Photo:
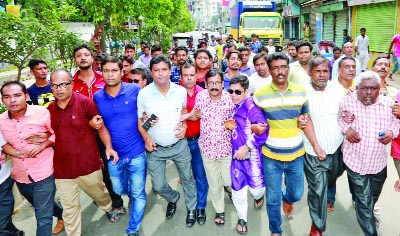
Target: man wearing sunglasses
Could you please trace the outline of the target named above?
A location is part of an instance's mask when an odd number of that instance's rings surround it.
[[[253,97],[248,97],[249,87],[249,81],[245,75],[237,75],[232,78],[230,82],[230,87],[228,90],[232,101],[235,105],[233,116],[235,123],[235,128],[231,131],[232,151],[231,175],[232,183],[232,198],[239,219],[237,223],[236,230],[239,234],[244,234],[248,232],[247,221],[248,202],[247,200],[248,190],[254,198],[254,208],[260,210],[264,203],[264,196],[265,188],[264,177],[262,169],[262,161],[261,148],[268,136],[268,126],[265,126],[263,134],[256,134],[251,131],[251,127],[247,124],[267,124],[264,116],[259,107],[254,104]]]

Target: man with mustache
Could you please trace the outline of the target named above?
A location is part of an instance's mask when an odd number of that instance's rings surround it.
[[[181,69],[183,65],[185,65],[188,58],[188,49],[185,47],[179,46],[174,49],[175,54],[174,55],[177,65],[174,65],[171,70],[171,82],[175,83],[175,84],[179,85],[181,77]]]
[[[307,124],[303,130],[310,143],[317,159],[322,160],[326,158],[325,152],[319,145],[316,139],[311,118],[308,117],[309,109],[305,88],[295,83],[288,81],[289,67],[289,58],[282,53],[274,53],[269,55],[267,61],[272,77],[272,82],[255,91],[253,96],[255,102],[262,110],[270,127],[268,139],[262,147],[264,174],[265,178],[267,211],[271,236],[278,236],[282,235],[281,223],[282,223],[280,208],[282,203],[284,214],[288,217],[292,217],[294,213],[294,203],[299,201],[304,191],[304,157],[305,151],[301,131],[297,126],[297,121],[307,119]],[[283,176],[285,177],[285,187],[282,191]]]
[[[228,90],[229,88],[229,83],[231,78],[236,75],[239,75],[240,73],[239,71],[242,64],[242,56],[238,51],[234,50],[235,51],[229,51],[227,55],[228,71],[223,74],[223,79],[224,83],[223,86],[225,90]]]
[[[345,134],[345,139],[342,145],[343,159],[346,169],[349,182],[355,194],[356,209],[357,220],[365,236],[377,236],[377,226],[379,223],[375,217],[373,212],[375,203],[377,202],[387,176],[387,154],[386,145],[399,135],[400,122],[392,113],[392,109],[394,102],[389,98],[379,94],[381,80],[378,74],[374,72],[368,71],[360,74],[357,81],[357,91],[342,99],[339,110],[339,115],[344,111],[351,112],[356,117],[350,124],[343,119],[339,119],[339,125],[343,134]]]
[[[230,139],[230,130],[225,127],[225,123],[231,118],[234,106],[227,91],[223,90],[223,73],[218,69],[211,69],[206,75],[206,80],[207,90],[202,91],[197,94],[195,102],[195,108],[189,113],[182,116],[182,120],[196,120],[201,119],[200,126],[200,136],[198,141],[209,186],[209,195],[216,213],[214,221],[217,226],[223,226],[225,222],[224,186],[231,186],[230,168],[232,147]]]
[[[390,72],[390,60],[385,57],[377,57],[373,62],[372,67],[371,69],[378,74],[381,79],[380,89],[380,93],[384,96],[388,96],[390,98],[395,101],[398,90],[394,87],[386,83],[386,79],[388,76]]]

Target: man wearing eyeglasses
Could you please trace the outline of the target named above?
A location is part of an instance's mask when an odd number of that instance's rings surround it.
[[[207,90],[203,90],[196,96],[195,103],[195,108],[189,113],[182,116],[183,121],[187,119],[193,121],[201,119],[200,126],[200,136],[198,141],[209,185],[209,194],[216,213],[214,223],[218,226],[224,226],[225,220],[224,186],[231,186],[230,167],[232,158],[231,153],[230,129],[232,128],[229,124],[228,120],[232,120],[233,104],[229,96],[228,92],[223,89],[223,75],[221,71],[217,69],[212,69],[205,75]]]
[[[263,161],[266,191],[267,213],[269,221],[269,229],[271,232],[271,236],[278,236],[282,235],[281,205],[282,205],[284,214],[289,218],[293,217],[294,212],[294,208],[293,204],[301,199],[304,191],[304,157],[305,151],[302,138],[302,132],[297,126],[298,120],[308,119],[307,124],[303,130],[306,136],[310,142],[318,158],[324,159],[326,155],[324,151],[319,145],[316,139],[312,122],[308,115],[309,111],[308,103],[305,90],[302,86],[288,81],[289,67],[289,59],[285,54],[277,52],[268,56],[267,62],[272,78],[272,82],[255,91],[253,96],[256,104],[262,109],[270,127],[268,139],[262,147]],[[282,188],[282,178],[283,174],[285,179],[285,189]]]
[[[118,155],[113,149],[109,133],[106,127],[97,121],[100,117],[94,101],[80,94],[73,92],[73,84],[72,77],[68,71],[62,70],[57,70],[51,73],[50,79],[52,91],[56,99],[48,107],[51,118],[51,125],[57,138],[55,142],[54,167],[54,175],[56,180],[56,184],[62,206],[64,207],[63,216],[65,224],[65,229],[68,235],[81,235],[80,191],[82,190],[86,192],[106,214],[110,221],[114,223],[118,221],[119,217],[113,209],[111,199],[103,181],[102,168],[102,162],[96,142],[96,136],[93,127],[97,129],[101,140],[104,144],[106,148],[105,153],[108,159],[113,158],[113,163],[118,162]]]

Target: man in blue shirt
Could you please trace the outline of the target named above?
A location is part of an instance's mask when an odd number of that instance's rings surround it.
[[[94,99],[103,120],[110,133],[113,147],[117,152],[120,159],[115,165],[112,161],[107,162],[114,191],[118,194],[127,194],[131,200],[132,204],[130,211],[130,215],[129,224],[126,230],[128,236],[138,236],[145,209],[146,201],[145,185],[146,179],[146,161],[144,141],[138,130],[137,103],[137,97],[141,87],[135,84],[129,84],[121,82],[122,62],[116,57],[109,56],[103,59],[102,64],[102,69],[104,80],[106,87],[94,94]]]
[[[30,86],[27,90],[31,101],[29,104],[37,105],[46,106],[51,103],[54,99],[54,95],[52,94],[50,86],[50,82],[47,80],[47,76],[48,72],[47,64],[44,60],[38,59],[31,59],[28,64],[29,65],[31,74],[35,77],[35,83]]]
[[[262,46],[262,43],[258,40],[258,36],[254,33],[251,36],[251,40],[252,40],[250,44],[251,44],[252,50],[256,53],[258,53],[258,48]]]
[[[177,61],[177,65],[175,65],[172,67],[171,74],[171,79],[170,77],[171,82],[175,83],[175,84],[179,85],[180,81],[181,73],[181,71],[180,71],[183,65],[187,63],[186,62],[188,57],[188,49],[185,47],[180,46],[176,48],[175,47],[174,53],[175,51],[175,60]]]

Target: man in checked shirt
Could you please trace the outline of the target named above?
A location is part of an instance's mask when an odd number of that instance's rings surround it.
[[[339,121],[339,125],[343,134],[346,136],[342,146],[344,163],[345,163],[349,181],[355,193],[356,199],[356,213],[358,222],[365,236],[377,236],[377,227],[379,223],[373,213],[374,206],[378,199],[387,176],[387,157],[386,144],[390,143],[392,139],[398,136],[400,127],[400,122],[392,113],[393,101],[389,98],[379,94],[380,88],[380,78],[378,74],[374,72],[368,71],[360,74],[357,80],[357,91],[345,97],[341,102],[339,110],[339,114],[354,114],[355,118],[351,123],[347,123],[344,115]]]

